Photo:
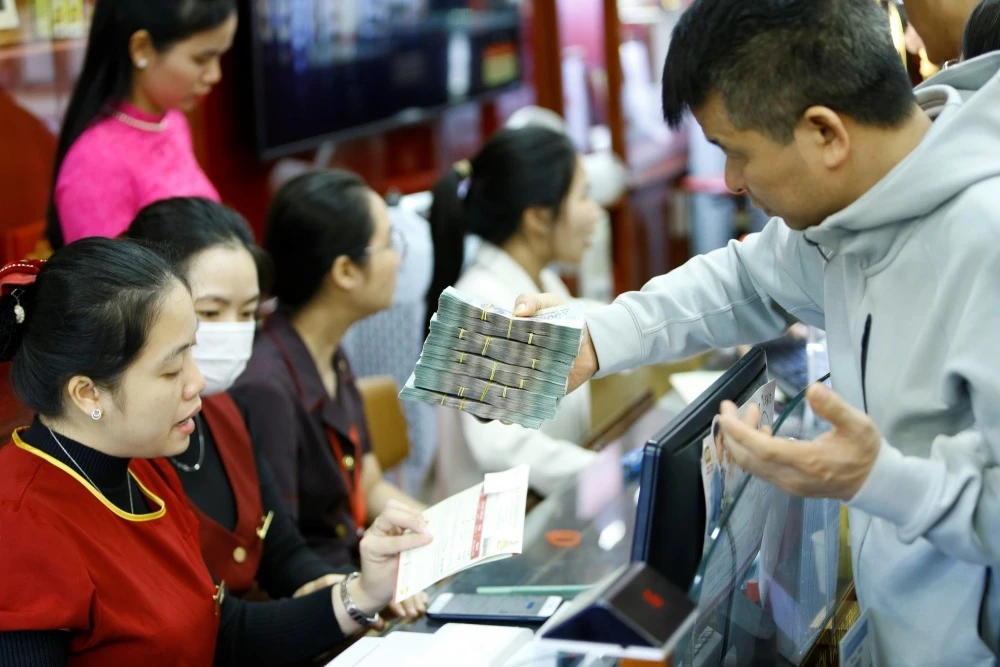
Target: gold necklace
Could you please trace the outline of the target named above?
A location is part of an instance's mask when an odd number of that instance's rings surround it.
[[[135,129],[147,132],[159,133],[164,131],[167,127],[168,119],[166,115],[158,122],[145,121],[140,119],[135,118],[119,110],[113,112],[114,117],[120,122]]]

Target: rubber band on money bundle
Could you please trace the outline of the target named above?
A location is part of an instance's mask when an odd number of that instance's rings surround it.
[[[447,397],[448,399],[447,395],[443,394],[441,400],[440,405],[444,407]]]
[[[531,369],[533,370],[537,369],[536,368],[537,359],[533,359]]]
[[[462,340],[464,336],[465,330],[464,328],[460,328],[458,337],[460,341],[461,340]]]
[[[489,382],[486,388],[482,394],[480,399],[480,403],[484,401],[492,385],[492,382]]]
[[[459,386],[458,396],[460,397],[464,397],[464,391],[467,389],[464,387]]]
[[[528,345],[531,345],[532,343],[534,334],[533,333],[529,333]]]
[[[523,390],[525,381],[524,379],[521,379],[519,385],[519,389]]]
[[[513,322],[513,318],[510,318],[509,321],[508,329],[506,337],[509,340],[511,336]]]
[[[495,374],[499,364],[499,361],[495,361],[493,369],[490,376],[489,381],[491,382],[494,380]]]
[[[466,402],[467,399],[463,398],[461,403],[458,408],[460,411],[464,410],[464,406]]]
[[[504,385],[502,396],[502,398],[506,399],[507,395],[507,391],[509,387],[505,386]]]
[[[487,336],[485,344],[483,349],[481,353],[482,356],[485,356],[491,341],[491,337]]]
[[[465,360],[466,353],[462,352],[460,355],[459,363],[461,364],[464,363],[464,358]]]
[[[493,306],[493,304],[490,304],[490,305],[483,309],[482,315],[481,316],[481,320],[484,321],[488,321],[487,317],[488,313],[488,312]]]

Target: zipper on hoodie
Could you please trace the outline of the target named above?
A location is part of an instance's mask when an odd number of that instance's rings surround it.
[[[866,320],[861,345],[861,377],[863,398],[864,408],[866,413],[868,412],[867,397],[866,376],[868,353],[869,342],[872,323],[872,315],[868,314]]]

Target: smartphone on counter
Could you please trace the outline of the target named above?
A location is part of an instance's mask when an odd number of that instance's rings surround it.
[[[427,612],[428,617],[437,620],[460,622],[467,621],[477,621],[503,623],[541,624],[554,614],[564,600],[559,596],[529,595],[487,595],[442,593],[437,596],[431,604]]]

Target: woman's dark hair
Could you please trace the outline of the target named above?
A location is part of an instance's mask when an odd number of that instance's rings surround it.
[[[164,52],[176,43],[199,33],[218,27],[237,11],[236,0],[98,0],[95,6],[84,63],[69,103],[60,134],[56,157],[48,212],[47,237],[54,250],[64,246],[64,236],[54,198],[55,187],[62,164],[73,143],[109,108],[128,98],[131,91],[133,68],[129,47],[130,38],[140,30],[147,30],[157,51]]]
[[[164,297],[176,285],[186,283],[163,258],[131,241],[89,238],[71,244],[56,252],[41,270],[34,284],[24,288],[18,296],[6,295],[0,298],[0,360],[13,360],[11,380],[15,394],[27,406],[43,416],[56,417],[63,413],[63,392],[67,382],[74,376],[85,376],[115,394],[126,371],[143,349]],[[20,302],[25,314],[24,323],[17,324],[14,313],[15,304]]]
[[[221,204],[204,198],[192,197],[180,197],[162,200],[149,205],[141,210],[126,232],[125,237],[145,243],[170,262],[181,275],[188,276],[190,260],[198,253],[209,248],[222,245],[246,249],[254,259],[257,268],[261,292],[267,292],[270,286],[271,271],[270,261],[265,252],[257,246],[246,220],[237,212]]]
[[[971,59],[989,52],[1000,50],[1000,0],[981,0],[971,13],[966,23],[963,38],[963,59]]]
[[[278,191],[268,211],[264,247],[272,260],[274,269],[273,295],[277,297],[282,308],[293,312],[303,307],[316,295],[338,256],[346,256],[359,263],[365,262],[367,249],[374,231],[369,188],[359,176],[343,170],[325,170],[306,173],[291,180]]]
[[[537,126],[529,126],[516,129],[505,129],[494,135],[471,161],[471,172],[464,197],[458,192],[466,176],[453,167],[434,187],[430,218],[434,257],[433,279],[426,296],[427,323],[436,310],[441,293],[458,280],[464,260],[464,242],[466,233],[472,233],[496,245],[504,244],[519,228],[525,211],[537,207],[547,208],[558,215],[571,187],[576,166],[577,154],[574,146],[566,136],[554,130]]]

